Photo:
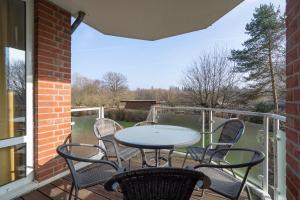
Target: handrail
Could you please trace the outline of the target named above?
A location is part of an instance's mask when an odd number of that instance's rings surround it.
[[[83,111],[98,110],[102,108],[100,107],[84,107],[82,108],[77,108],[71,109],[71,112],[78,112]]]
[[[247,115],[265,117],[269,117],[275,119],[277,119],[281,121],[286,122],[286,117],[284,116],[272,113],[264,113],[248,111],[236,110],[224,109],[216,108],[212,108],[194,107],[185,107],[183,106],[179,107],[161,106],[153,106],[155,107],[165,109],[189,109],[203,111],[223,112],[227,113],[243,115]]]
[[[104,118],[104,107],[85,107],[83,108],[77,108],[71,109],[71,113],[74,112],[89,111],[97,110],[98,112],[98,118]]]

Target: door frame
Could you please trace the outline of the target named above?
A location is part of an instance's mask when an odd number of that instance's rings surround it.
[[[19,144],[26,143],[26,177],[23,178],[4,185],[0,187],[0,196],[4,195],[25,185],[33,182],[34,178],[34,163],[33,132],[33,128],[34,124],[33,119],[33,83],[34,79],[33,74],[33,57],[34,43],[33,45],[34,39],[34,0],[20,0],[26,2],[26,46],[26,50],[25,54],[26,58],[26,134],[27,135],[13,138],[11,138],[0,141],[1,148],[7,147]]]

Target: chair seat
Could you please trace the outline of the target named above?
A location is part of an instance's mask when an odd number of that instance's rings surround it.
[[[218,193],[220,193],[229,198],[234,198],[238,196],[238,193],[242,183],[241,182],[241,181],[229,174],[219,169],[213,168],[209,168],[203,167],[205,168],[200,168],[196,171],[199,171],[206,175],[206,176],[210,178],[211,182],[210,189]]]
[[[187,149],[187,153],[189,153],[191,155],[192,159],[196,160],[197,161],[203,161],[201,160],[203,155],[205,151],[205,148],[197,147],[188,147]],[[209,160],[211,155],[212,155],[213,152],[214,154],[215,149],[208,149],[205,155],[204,160]],[[213,158],[214,161],[222,161],[223,159],[223,157],[216,155]]]
[[[119,147],[119,152],[120,158],[124,161],[130,160],[132,157],[137,156],[140,152],[140,150],[136,148],[129,147],[123,146],[119,146],[118,149]]]
[[[82,188],[91,187],[91,186],[106,182],[106,181],[114,175],[116,174],[116,170],[113,168],[111,166],[100,163],[95,163],[93,164],[92,164],[77,171],[78,175],[78,179],[79,187]]]

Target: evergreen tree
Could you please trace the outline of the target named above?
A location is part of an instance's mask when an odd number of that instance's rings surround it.
[[[244,42],[242,50],[232,50],[231,55],[231,59],[236,62],[235,72],[244,74],[245,81],[249,82],[252,89],[254,89],[256,95],[265,94],[270,91],[272,94],[274,105],[274,112],[278,113],[278,104],[277,89],[278,85],[277,80],[282,76],[284,63],[285,63],[285,27],[284,18],[279,9],[275,9],[272,4],[267,5],[265,4],[257,8],[256,8],[250,23],[246,24],[246,34],[250,35],[249,39]]]

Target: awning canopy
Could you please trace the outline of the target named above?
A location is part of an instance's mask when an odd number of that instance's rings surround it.
[[[155,40],[207,28],[209,26],[244,0],[49,0],[68,11],[75,17],[77,16],[79,10],[87,13],[83,21],[97,30],[105,34],[124,37],[148,40]]]

